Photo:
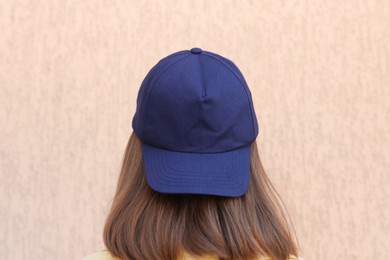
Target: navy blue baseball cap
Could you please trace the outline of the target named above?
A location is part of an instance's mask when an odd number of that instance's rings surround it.
[[[148,185],[157,192],[179,194],[199,194],[238,197],[244,195],[249,185],[250,171],[251,144],[256,138],[258,134],[258,125],[250,91],[242,74],[236,65],[230,60],[217,54],[197,48],[189,50],[178,51],[163,58],[149,70],[138,91],[136,112],[132,120],[132,128],[141,140],[146,178]]]

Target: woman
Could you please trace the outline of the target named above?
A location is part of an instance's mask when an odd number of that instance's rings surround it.
[[[149,72],[142,83],[137,99],[137,109],[132,121],[133,130],[127,145],[112,207],[105,224],[103,237],[106,249],[86,257],[85,260],[134,259],[182,260],[197,259],[298,259],[297,247],[289,229],[280,198],[263,169],[257,148],[258,125],[250,91],[242,74],[232,61],[217,54],[197,48],[174,53],[160,60]]]

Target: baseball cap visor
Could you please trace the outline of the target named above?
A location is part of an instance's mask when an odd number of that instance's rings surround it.
[[[171,151],[157,147],[144,143],[142,143],[145,170],[147,182],[152,189],[158,192],[164,193],[183,194],[203,194],[234,197],[238,197],[244,195],[249,185],[250,175],[250,165],[251,143],[231,151],[215,153],[195,153]]]

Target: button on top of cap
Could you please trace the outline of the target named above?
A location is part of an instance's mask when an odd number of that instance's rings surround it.
[[[202,51],[202,49],[198,48],[192,48],[191,51],[191,53],[196,54],[200,54]]]

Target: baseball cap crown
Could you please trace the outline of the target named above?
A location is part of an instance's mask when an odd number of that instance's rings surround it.
[[[149,72],[143,81],[137,99],[137,109],[131,126],[143,142],[168,150],[184,152],[205,153],[225,152],[241,147],[253,141],[258,133],[258,125],[252,102],[251,93],[243,76],[235,64],[228,59],[216,54],[204,50],[200,53],[193,53],[187,50],[174,53],[160,60]]]

